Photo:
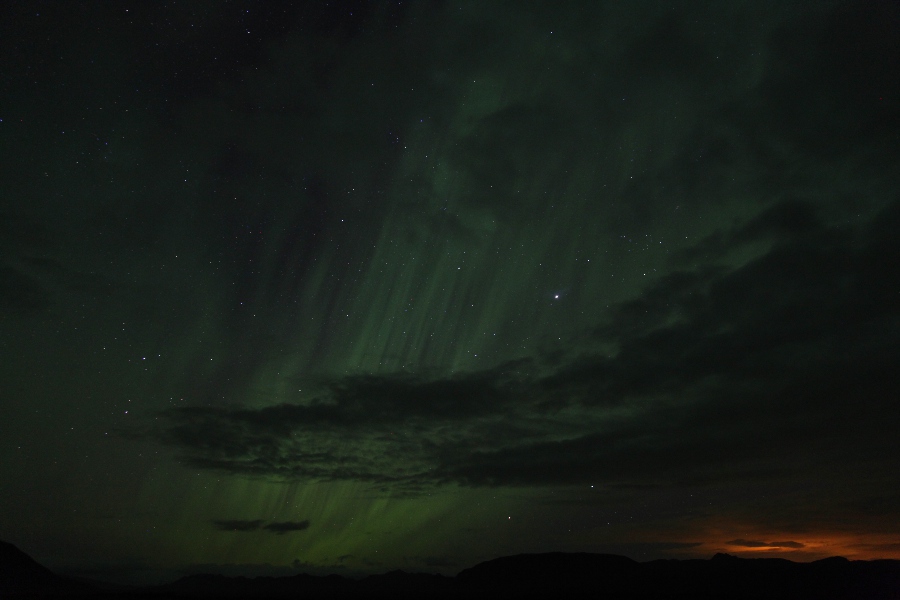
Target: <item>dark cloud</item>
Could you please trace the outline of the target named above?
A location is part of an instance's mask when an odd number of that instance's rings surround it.
[[[280,535],[292,532],[305,530],[309,528],[310,523],[307,519],[303,521],[293,521],[273,522],[268,524],[263,527],[264,530]]]
[[[656,281],[640,298],[615,306],[614,317],[559,355],[510,362],[489,370],[436,379],[407,375],[346,377],[322,382],[318,397],[304,404],[282,404],[258,409],[195,407],[175,408],[161,414],[166,424],[152,434],[180,448],[188,465],[234,473],[287,479],[361,480],[416,494],[448,481],[472,485],[565,485],[585,482],[619,486],[691,484],[778,477],[832,469],[845,462],[864,461],[871,471],[888,470],[899,445],[894,435],[900,415],[890,399],[900,381],[898,373],[896,290],[892,283],[900,274],[900,252],[893,235],[900,226],[900,203],[893,202],[865,226],[850,228],[827,225],[809,205],[790,199],[774,206],[721,239],[728,252],[767,239],[768,250],[735,267],[725,263],[694,271],[681,269]],[[596,352],[596,344],[613,350]]]
[[[900,22],[900,10],[895,2],[877,0],[870,2],[846,2],[837,10],[805,15],[801,23],[788,23],[772,40],[773,55],[767,76],[760,89],[766,108],[757,114],[765,114],[770,121],[759,129],[761,134],[777,133],[777,137],[816,157],[832,158],[862,149],[876,161],[889,160],[887,155],[876,150],[891,143],[890,137],[900,124],[900,83],[893,74],[900,68],[900,37],[897,33]]]
[[[768,207],[752,219],[727,230],[721,230],[707,237],[700,242],[679,252],[676,261],[682,267],[701,260],[705,262],[726,259],[729,252],[737,251],[749,244],[762,242],[767,243],[782,243],[795,240],[807,234],[812,235],[822,232],[823,222],[817,213],[814,201],[797,198],[785,198]]]
[[[885,543],[879,543],[857,544],[852,545],[851,547],[866,551],[881,553],[892,553],[900,550],[900,542],[889,542]]]
[[[265,520],[213,520],[212,522],[215,527],[222,531],[245,532],[249,532],[261,530],[280,535],[296,531],[301,531],[309,528],[310,524],[309,520],[299,521],[290,521],[272,522],[264,525]]]
[[[324,383],[321,399],[305,405],[282,404],[257,410],[197,407],[169,410],[162,415],[170,425],[155,434],[187,451],[184,460],[197,466],[239,473],[297,479],[356,479],[414,487],[433,478],[427,474],[443,453],[452,452],[455,447],[488,444],[492,437],[507,439],[520,435],[529,437],[524,423],[506,422],[504,417],[524,410],[511,403],[522,398],[514,393],[519,385],[515,371],[519,364],[513,363],[494,370],[453,379],[432,381],[410,376],[350,377]]]
[[[754,540],[736,539],[724,543],[729,545],[753,548],[769,547],[797,549],[806,547],[805,544],[793,541],[777,541],[769,542]]]
[[[264,522],[263,520],[213,520],[212,523],[218,529],[224,531],[247,532],[259,530]]]

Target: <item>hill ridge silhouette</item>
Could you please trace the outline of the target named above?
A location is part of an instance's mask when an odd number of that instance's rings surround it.
[[[8,542],[0,541],[0,597],[144,599],[183,598],[415,598],[540,598],[558,596],[581,598],[594,597],[641,599],[662,598],[699,600],[717,598],[744,598],[848,600],[900,600],[900,560],[851,561],[843,557],[831,557],[804,564],[780,558],[743,558],[720,553],[709,559],[662,559],[642,563],[624,556],[610,554],[550,552],[503,556],[473,565],[453,577],[396,570],[355,580],[335,575],[320,576],[303,574],[281,577],[251,577],[210,574],[188,575],[168,584],[138,588],[112,588],[98,581],[94,584],[57,575]]]

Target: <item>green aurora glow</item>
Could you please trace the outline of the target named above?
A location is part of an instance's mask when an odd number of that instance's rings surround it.
[[[800,545],[771,553],[803,560],[826,555],[896,556],[897,378],[897,138],[900,92],[892,66],[900,65],[896,7],[885,3],[605,3],[411,3],[396,11],[377,1],[354,17],[319,6],[303,11],[197,3],[191,8],[95,5],[80,14],[64,5],[9,9],[21,30],[7,40],[0,164],[4,164],[0,287],[3,396],[0,534],[53,566],[112,579],[151,580],[193,570],[266,573],[426,570],[450,573],[495,555],[551,550],[620,552],[638,559],[736,552],[727,539],[791,539]]]

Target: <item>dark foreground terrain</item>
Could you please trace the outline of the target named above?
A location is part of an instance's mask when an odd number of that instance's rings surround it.
[[[708,599],[719,598],[900,600],[900,560],[853,561],[836,557],[809,563],[798,563],[780,559],[743,559],[719,553],[709,560],[660,560],[642,563],[615,554],[555,553],[509,556],[481,563],[452,577],[396,571],[359,580],[346,579],[335,575],[324,577],[305,575],[277,578],[265,577],[253,578],[195,575],[165,585],[145,588],[126,588],[57,576],[11,544],[0,542],[0,598],[103,598],[107,599],[232,598],[555,598],[589,597],[603,599]]]

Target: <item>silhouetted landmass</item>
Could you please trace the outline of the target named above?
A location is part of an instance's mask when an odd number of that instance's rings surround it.
[[[11,543],[0,541],[0,598],[15,596],[52,597],[71,595],[89,595],[95,593],[95,588],[89,584],[57,575],[34,560]]]
[[[598,598],[614,600],[671,599],[675,600],[742,599],[900,600],[900,560],[851,561],[838,556],[804,564],[776,558],[744,559],[720,553],[709,560],[662,560],[640,563],[626,557],[606,554],[574,553],[527,554],[497,558],[464,570],[455,577],[398,571],[368,577],[358,581],[334,575],[318,576],[303,574],[287,577],[230,577],[219,575],[191,575],[169,584],[144,588],[116,588],[62,577],[45,568],[11,544],[0,542],[0,597],[135,599],[155,600],[185,598],[439,598]]]

